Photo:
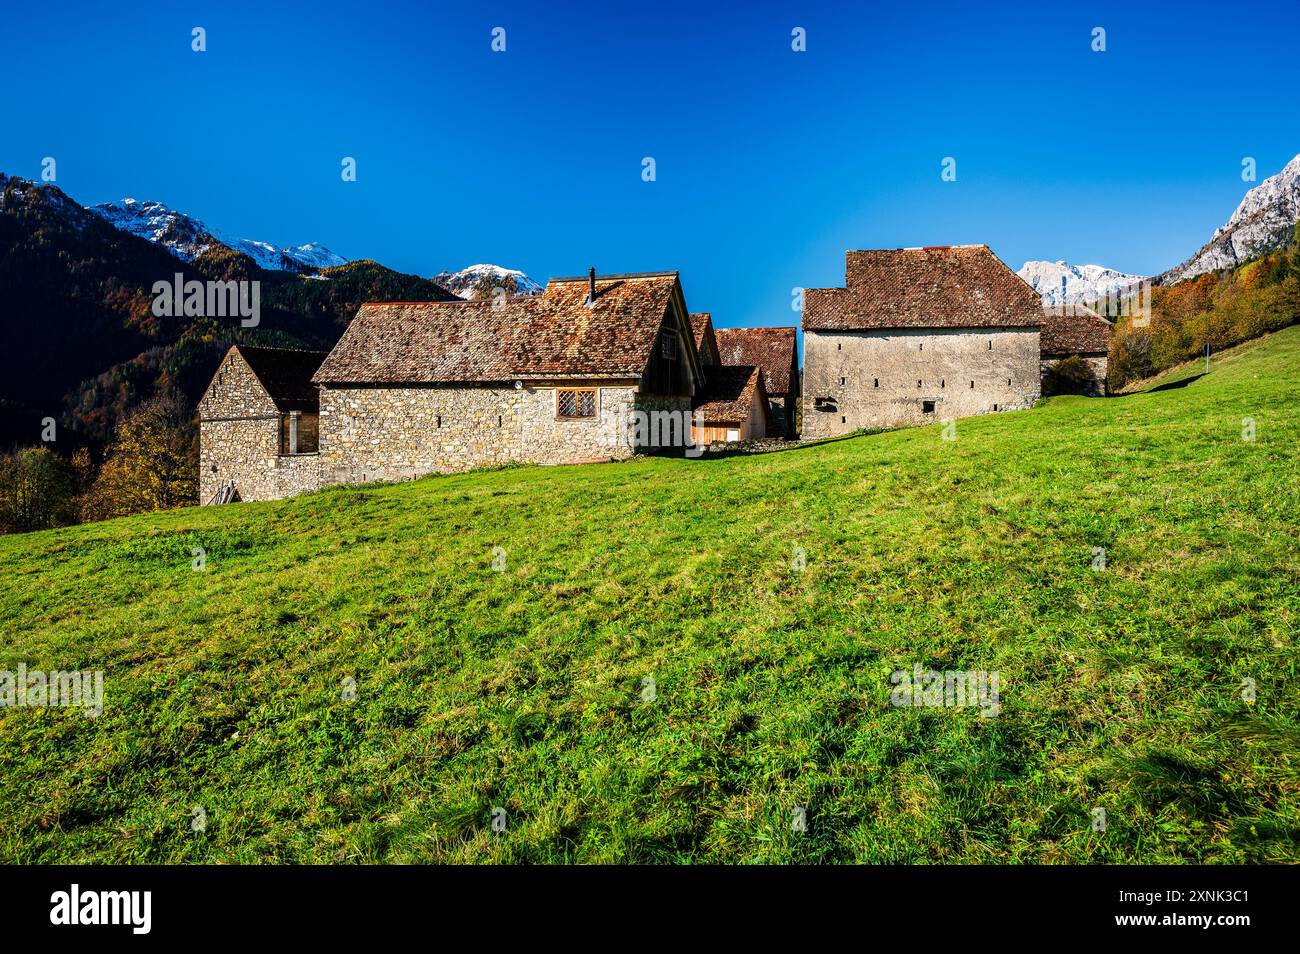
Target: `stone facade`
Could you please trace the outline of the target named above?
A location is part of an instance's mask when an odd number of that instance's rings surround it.
[[[805,369],[802,434],[806,438],[825,438],[865,428],[927,423],[959,417],[1031,407],[1041,394],[1039,335],[1037,327],[856,330],[805,330]]]
[[[637,446],[631,411],[671,410],[689,415],[690,399],[640,395],[635,382],[574,382],[558,386],[595,387],[597,417],[590,419],[560,419],[556,406],[557,386],[465,385],[321,388],[321,484],[406,480],[429,474],[511,463],[553,464],[622,459],[651,446]]]
[[[289,455],[281,453],[283,414],[251,368],[236,349],[232,349],[222,362],[200,404],[200,453],[199,498],[201,503],[208,503],[222,487],[234,481],[241,500],[251,501],[278,499],[319,487],[319,463],[316,454]]]

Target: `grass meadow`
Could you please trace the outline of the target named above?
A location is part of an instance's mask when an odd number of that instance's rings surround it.
[[[104,670],[104,712],[96,718],[64,708],[0,708],[0,861],[25,863],[500,862],[1236,863],[1300,861],[1300,420],[1300,326],[1174,372],[1145,391],[1113,399],[1051,398],[1032,410],[958,421],[952,442],[939,425],[860,436],[768,454],[478,472],[395,485],[339,488],[276,503],[186,509],[0,539],[0,669]],[[921,667],[998,673],[1000,710],[893,706],[891,672]]]

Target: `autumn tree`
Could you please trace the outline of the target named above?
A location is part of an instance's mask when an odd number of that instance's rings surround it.
[[[99,473],[83,502],[83,512],[92,520],[137,513],[156,511],[195,503],[197,498],[198,450],[197,432],[187,405],[179,393],[173,391],[156,396],[133,410],[118,424]]]

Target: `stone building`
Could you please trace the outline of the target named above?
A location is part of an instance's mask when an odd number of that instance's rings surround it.
[[[319,486],[318,430],[319,414],[318,390],[310,381],[328,353],[235,345],[228,350],[199,403],[200,431],[200,501],[207,504],[217,498],[251,500],[277,499]]]
[[[791,438],[796,436],[796,409],[800,394],[800,379],[797,344],[797,329],[793,327],[765,327],[761,328],[723,328],[716,331],[717,348],[723,365],[758,366],[762,371],[764,387],[770,407],[770,435]]]
[[[695,400],[693,433],[698,444],[762,439],[770,435],[770,407],[763,380],[762,370],[755,365],[740,366],[717,366],[708,369],[704,385]]]
[[[1041,369],[1044,393],[1074,392],[1092,396],[1105,396],[1107,392],[1108,356],[1112,323],[1095,311],[1080,304],[1045,306],[1040,339]],[[1078,380],[1054,373],[1061,362],[1072,356],[1080,357],[1085,374]]]
[[[642,450],[690,445],[692,402],[703,381],[690,319],[676,271],[599,276],[551,279],[543,295],[479,301],[370,303],[363,305],[332,352],[301,359],[300,369],[314,360],[312,370],[293,378],[301,408],[275,401],[275,388],[246,386],[238,410],[225,407],[235,366],[229,358],[214,380],[218,390],[200,402],[206,502],[231,482],[239,499],[270,499],[333,484],[397,480],[504,463],[569,463],[623,458]],[[319,419],[319,440],[311,451],[300,441]],[[262,421],[261,429],[233,427],[240,415]],[[285,444],[286,425],[298,445]]]
[[[912,424],[1031,407],[1041,393],[1040,328],[1044,320],[1039,295],[983,245],[847,252],[845,288],[805,289],[803,317],[804,338],[803,437],[829,437],[862,428]]]

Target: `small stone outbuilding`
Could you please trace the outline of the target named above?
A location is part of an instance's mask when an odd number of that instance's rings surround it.
[[[1080,304],[1045,306],[1040,339],[1041,368],[1044,393],[1079,393],[1091,396],[1105,396],[1107,391],[1108,356],[1112,326],[1107,319],[1092,309]],[[1057,374],[1058,367],[1070,357],[1078,357],[1081,363],[1080,374]]]
[[[234,345],[227,351],[197,407],[200,420],[200,503],[210,503],[217,499],[246,501],[277,499],[317,487],[319,482],[318,436],[319,432],[319,390],[310,380],[327,356],[326,352]]]
[[[764,387],[769,405],[771,422],[768,436],[792,438],[796,436],[797,407],[800,394],[800,379],[797,342],[797,329],[793,327],[760,327],[756,328],[724,328],[716,330],[717,346],[723,366],[756,366],[761,369]]]

